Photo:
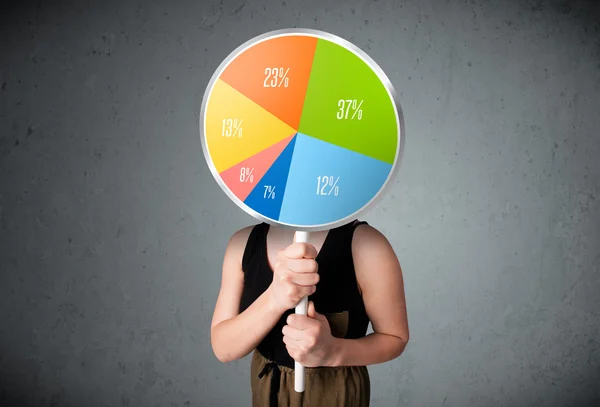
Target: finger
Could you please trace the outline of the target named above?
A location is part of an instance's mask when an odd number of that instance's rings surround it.
[[[314,273],[318,272],[318,263],[313,259],[286,259],[285,262],[286,266],[291,270],[297,273]]]
[[[298,297],[298,302],[304,298],[310,296],[316,292],[316,286],[295,286],[297,287],[296,292],[299,298]]]
[[[293,342],[296,342],[302,340],[304,331],[302,331],[289,325],[285,325],[282,330],[282,332],[284,336],[284,338],[287,338]]]
[[[291,351],[295,351],[300,349],[298,346],[297,341],[296,341],[291,338],[284,336],[283,339],[284,344],[285,344],[289,354],[290,352]]]
[[[295,329],[303,331],[309,329],[315,325],[316,321],[310,318],[305,315],[294,314],[290,314],[286,321],[288,325]]]
[[[315,317],[316,319],[316,312],[314,304],[314,302],[310,301],[309,301],[307,309],[307,316],[314,319]]]
[[[314,303],[315,302],[309,301],[307,309],[307,316],[315,320],[322,321],[328,321],[326,316],[317,312]]]
[[[293,271],[289,271],[287,275],[290,282],[296,285],[305,287],[316,286],[320,279],[320,275],[316,273],[297,273]]]
[[[306,243],[293,243],[285,248],[282,253],[286,257],[292,259],[296,259],[309,258],[313,259],[316,258],[318,253],[316,249],[313,245]]]
[[[304,356],[301,350],[291,346],[287,345],[286,347],[289,354],[292,359],[303,364],[302,362],[304,361]]]
[[[307,320],[308,327],[304,329],[295,327],[291,325],[285,325],[284,328],[287,327],[284,332],[284,336],[287,336],[295,341],[299,342],[310,342],[312,337],[314,336],[314,331],[315,325],[314,321]]]
[[[280,281],[287,281],[295,285],[303,287],[307,287],[315,286],[320,280],[320,276],[316,273],[298,273],[291,270],[283,263],[277,263],[274,269],[274,279],[276,278]]]

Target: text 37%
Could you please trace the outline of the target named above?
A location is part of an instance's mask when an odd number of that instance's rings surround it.
[[[337,111],[336,118],[340,120],[350,119],[351,120],[355,119],[362,120],[363,112],[361,108],[363,100],[359,101],[355,99],[339,99],[338,104],[339,110]]]

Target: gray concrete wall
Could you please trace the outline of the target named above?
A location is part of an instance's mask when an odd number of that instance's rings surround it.
[[[403,264],[412,339],[405,353],[395,361],[371,367],[374,406],[591,406],[600,401],[600,114],[600,32],[598,8],[593,2],[383,1],[208,1],[98,2],[94,4],[60,1],[5,7],[0,18],[0,406],[249,406],[249,359],[223,366],[212,354],[209,339],[209,322],[218,290],[222,255],[231,232],[254,221],[230,202],[215,183],[202,157],[197,124],[200,101],[211,74],[231,50],[254,35],[273,29],[296,26],[323,29],[349,39],[369,53],[388,74],[400,94],[407,130],[405,157],[395,184],[364,218],[388,235]]]

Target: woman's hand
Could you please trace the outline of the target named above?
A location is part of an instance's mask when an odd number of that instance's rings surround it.
[[[278,253],[273,276],[273,280],[268,289],[272,300],[276,308],[282,313],[296,306],[303,298],[313,294],[316,290],[316,285],[319,281],[318,266],[316,259],[318,253],[315,247],[306,243],[294,243]]]
[[[313,301],[308,303],[307,315],[290,314],[287,320],[287,324],[282,331],[284,335],[283,341],[286,345],[287,350],[291,357],[305,367],[310,367],[329,366],[333,364],[337,339],[332,335],[327,317],[316,312]]]

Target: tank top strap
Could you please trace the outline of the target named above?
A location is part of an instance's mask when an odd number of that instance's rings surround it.
[[[255,256],[260,256],[260,255],[264,249],[264,245],[265,237],[268,231],[268,225],[265,222],[254,225],[248,237],[243,255],[242,262],[242,268],[245,273],[250,270],[250,265],[255,263]]]
[[[359,226],[363,224],[369,225],[367,221],[361,221],[357,219],[349,224],[351,231],[352,235],[353,234],[355,229]]]
[[[333,236],[328,240],[332,241],[336,247],[331,248],[327,247],[330,251],[337,255],[341,252],[351,253],[352,246],[352,242],[355,229],[359,226],[363,224],[369,224],[365,221],[355,220],[330,231],[336,236]],[[351,261],[353,258],[346,258]]]
[[[242,271],[244,275],[244,287],[240,301],[239,312],[242,312],[252,304],[266,289],[272,281],[272,276],[269,272],[268,265],[266,261],[266,235],[268,231],[268,225],[265,223],[259,223],[253,227],[248,237],[242,260]]]
[[[318,302],[322,309],[331,311],[344,309],[349,310],[358,302],[362,302],[356,279],[353,260],[352,245],[354,230],[360,225],[367,222],[355,220],[341,226],[331,229],[319,254],[318,259],[321,277],[318,289],[314,295],[316,305]]]
[[[369,321],[358,284],[354,266],[352,247],[354,233],[357,227],[368,223],[364,221],[354,220],[330,231],[331,235],[327,239],[328,245],[324,247],[324,251],[320,259],[321,278],[319,287],[313,296],[316,307],[326,313],[334,314],[348,312],[348,317],[344,338],[358,338],[364,336],[368,325]]]

